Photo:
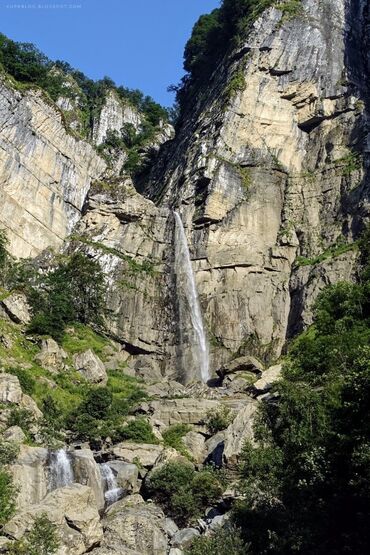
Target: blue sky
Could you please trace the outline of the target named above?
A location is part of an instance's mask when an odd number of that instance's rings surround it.
[[[33,42],[52,59],[62,59],[81,70],[88,76],[96,80],[107,74],[118,83],[133,88],[139,88],[159,102],[167,106],[172,104],[173,95],[166,91],[168,85],[178,82],[183,74],[182,64],[183,48],[195,22],[201,14],[206,13],[219,6],[219,0],[0,0],[0,31],[16,41]]]

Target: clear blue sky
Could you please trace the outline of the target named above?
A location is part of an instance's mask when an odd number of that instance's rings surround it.
[[[219,0],[0,0],[0,31],[13,40],[34,43],[50,58],[65,60],[95,80],[108,75],[118,84],[122,84],[131,88],[139,88],[159,102],[167,106],[172,104],[174,96],[166,91],[168,85],[178,82],[183,74],[182,64],[183,48],[195,22],[201,14],[206,13],[219,6]]]

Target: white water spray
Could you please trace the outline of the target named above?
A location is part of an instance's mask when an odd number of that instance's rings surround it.
[[[210,378],[209,371],[209,353],[207,341],[194,277],[187,240],[180,215],[174,211],[176,225],[175,240],[175,271],[177,278],[177,286],[180,305],[180,328],[181,331],[185,329],[187,323],[183,321],[187,311],[190,315],[190,319],[192,328],[192,335],[191,346],[193,363],[199,371],[201,380],[206,384]],[[182,303],[186,303],[187,309],[181,306]]]
[[[104,483],[105,491],[105,498],[106,502],[110,505],[119,499],[122,493],[122,488],[119,488],[114,474],[111,468],[108,464],[103,464],[99,466]]]
[[[49,470],[50,482],[50,490],[52,490],[70,485],[74,482],[74,478],[72,466],[70,457],[64,448],[59,450],[51,454],[51,462]]]

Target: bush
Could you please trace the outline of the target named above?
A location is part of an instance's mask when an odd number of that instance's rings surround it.
[[[210,411],[207,414],[207,418],[206,423],[209,433],[212,435],[227,428],[233,420],[233,416],[230,410],[226,407],[222,407],[221,409],[216,412]]]
[[[54,555],[57,551],[60,545],[60,543],[57,526],[48,519],[47,515],[44,513],[41,515],[36,517],[31,530],[20,540],[13,543],[8,551],[9,555]]]
[[[117,433],[115,439],[119,441],[130,441],[139,443],[156,444],[158,443],[158,439],[154,435],[151,425],[143,418],[139,418],[129,422],[126,426],[120,429]]]
[[[217,501],[222,493],[222,486],[215,472],[208,470],[204,470],[196,472],[191,464],[180,462],[169,462],[160,468],[154,471],[150,478],[148,486],[149,491],[153,497],[164,509],[180,526],[185,526],[200,517],[206,508]]]
[[[30,396],[34,393],[36,384],[35,380],[29,371],[25,370],[26,369],[13,367],[11,368],[7,368],[7,372],[14,375],[18,377],[22,391]]]
[[[86,401],[83,404],[81,410],[86,413],[93,418],[98,419],[103,419],[107,416],[112,403],[113,396],[111,391],[105,387],[94,389],[88,393]]]
[[[185,555],[246,555],[250,553],[249,546],[244,543],[241,536],[240,530],[232,527],[226,527],[224,528],[219,528],[212,536],[202,536],[195,539],[189,548],[185,550]]]
[[[190,426],[183,424],[177,424],[172,426],[171,426],[163,432],[163,436],[164,444],[175,449],[183,455],[189,458],[189,454],[182,440],[183,436],[184,436],[191,430]]]
[[[16,498],[17,490],[14,485],[12,477],[10,473],[0,468],[0,530],[8,520],[12,517],[15,511],[15,502]]]
[[[11,442],[0,442],[0,466],[13,463],[16,459],[18,455],[19,450],[19,446],[15,443]]]
[[[21,408],[12,408],[7,420],[7,427],[15,426],[19,426],[23,430],[26,435],[29,434],[30,430],[35,423],[35,419],[33,413],[27,409]]]

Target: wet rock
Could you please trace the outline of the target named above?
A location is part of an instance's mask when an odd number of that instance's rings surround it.
[[[116,478],[118,487],[122,488],[125,492],[130,493],[137,493],[140,489],[138,484],[139,474],[138,467],[134,464],[125,463],[120,461],[109,461],[107,464],[114,470],[116,474]]]
[[[105,503],[102,479],[99,467],[94,458],[93,452],[89,449],[80,449],[72,452],[72,464],[75,480],[80,484],[88,486],[93,490],[98,510],[100,510],[104,508]]]

